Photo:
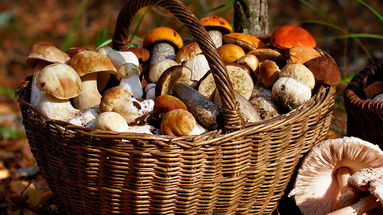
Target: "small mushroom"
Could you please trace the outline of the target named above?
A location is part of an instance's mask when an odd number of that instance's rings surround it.
[[[191,80],[192,72],[188,67],[180,65],[176,65],[178,66],[173,66],[168,68],[160,77],[157,82],[156,87],[156,96],[160,96],[163,95],[172,94],[172,90],[174,83],[181,82],[179,83],[184,83],[188,85],[192,86],[194,82]]]
[[[194,117],[189,111],[182,109],[175,109],[165,113],[161,122],[160,128],[161,132],[161,134],[173,136],[196,135],[202,134],[208,130],[205,129],[197,123]]]
[[[174,96],[170,95],[161,95],[156,98],[154,102],[155,102],[154,109],[154,114],[160,116],[171,110],[178,109],[182,109],[187,110],[187,108],[185,104],[178,98]]]
[[[234,44],[224,44],[217,49],[219,55],[224,63],[229,64],[227,63],[232,63],[236,61],[240,58],[245,55],[245,53],[243,49],[239,46]]]
[[[209,35],[212,39],[214,44],[218,49],[222,44],[223,40],[222,35],[228,33],[232,32],[232,27],[228,21],[222,17],[216,16],[206,16],[208,17],[204,17],[199,20],[201,24],[205,27]]]
[[[300,168],[295,182],[294,189],[290,192],[289,196],[294,198],[298,206],[303,214],[317,215],[329,213],[344,207],[344,202],[340,199],[345,189],[348,178],[356,172],[361,169],[370,167],[374,168],[383,166],[383,152],[378,146],[355,137],[343,137],[345,138],[332,139],[324,141],[313,147],[309,153],[305,158]]]
[[[71,58],[68,63],[70,66],[76,70],[82,81],[82,90],[78,96],[73,99],[74,106],[79,109],[85,109],[96,106],[100,105],[101,95],[98,90],[97,81],[97,72],[105,72],[109,73],[114,74],[116,73],[116,69],[111,60],[106,56],[98,53],[94,51],[83,51],[78,53]]]
[[[129,125],[140,125],[145,124],[148,118],[153,110],[154,106],[154,101],[150,99],[148,100],[136,99],[132,97],[131,92],[126,90],[120,86],[116,86],[109,89],[105,92],[101,99],[101,102],[99,107],[101,112],[116,112],[120,114],[125,118]]]
[[[173,95],[179,98],[183,102],[184,102],[187,107],[188,111],[192,113],[198,123],[207,128],[212,129],[217,129],[221,121],[221,114],[217,106],[211,101],[206,98],[196,90],[190,86],[182,83],[175,83],[173,89]]]
[[[73,107],[69,100],[71,98],[73,98],[79,95],[81,90],[81,80],[79,76],[75,70],[67,64],[62,64],[56,63],[45,67],[38,74],[36,78],[36,85],[41,91],[45,92],[41,98],[40,102],[37,106],[38,111],[39,110],[49,118],[58,120],[67,121],[73,118],[79,111],[79,110]]]
[[[270,37],[271,44],[276,47],[282,49],[288,49],[297,46],[299,46],[316,47],[316,42],[315,40],[309,32],[303,28],[295,25],[286,25],[278,28],[274,31]]]
[[[266,88],[271,88],[277,79],[278,79],[280,70],[277,64],[273,61],[269,60],[264,60],[266,61],[261,62],[259,68],[258,76],[262,83]]]
[[[261,40],[254,35],[245,33],[233,32],[231,33],[225,34],[223,37],[224,42],[227,44],[235,44],[241,47],[245,51],[247,52],[255,49],[264,47],[265,46]]]
[[[31,98],[30,102],[35,108],[40,102],[40,100],[43,94],[36,86],[36,78],[41,70],[46,66],[53,63],[66,63],[70,59],[69,55],[52,45],[47,43],[36,43],[32,48],[29,54],[26,59],[27,65],[34,69],[31,90]]]
[[[286,63],[284,58],[282,54],[278,51],[274,49],[266,48],[257,48],[259,49],[255,49],[247,53],[248,54],[252,54],[256,56],[260,63],[266,60],[271,60],[277,63],[278,66],[282,67]]]
[[[180,35],[174,30],[170,28],[166,27],[159,27],[152,29],[145,37],[143,43],[143,47],[149,49],[151,53],[151,58],[150,63],[151,67],[159,62],[164,61],[162,60],[168,59],[175,60],[176,50],[180,49],[183,45],[183,41]]]
[[[104,112],[100,114],[96,117],[95,124],[95,128],[107,131],[122,132],[144,133],[149,134],[155,134],[159,133],[156,128],[148,124],[139,126],[129,126],[125,118],[118,113],[114,112]]]
[[[372,98],[379,94],[383,93],[383,81],[376,81],[363,88],[363,91],[366,96],[366,98]]]
[[[203,54],[197,42],[192,42],[185,45],[181,48],[177,54],[177,62],[181,63],[184,66],[190,69],[191,71],[191,81],[195,81],[193,82],[196,83],[210,70],[210,68],[209,64],[206,58]],[[192,84],[193,86],[196,84]]]

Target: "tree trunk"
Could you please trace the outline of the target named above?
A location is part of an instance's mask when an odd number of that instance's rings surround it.
[[[240,32],[254,34],[269,34],[268,9],[268,5],[267,0],[235,0],[234,5],[234,27],[236,32]]]

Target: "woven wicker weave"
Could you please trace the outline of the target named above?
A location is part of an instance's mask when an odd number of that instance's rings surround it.
[[[32,151],[42,172],[59,203],[61,212],[68,214],[225,214],[271,214],[277,206],[300,158],[314,145],[324,139],[331,121],[334,101],[334,88],[322,86],[308,102],[287,114],[259,123],[243,124],[239,116],[236,102],[233,96],[233,91],[225,69],[208,34],[193,15],[178,1],[133,0],[128,2],[119,15],[113,40],[114,47],[118,49],[126,45],[129,24],[132,17],[140,8],[149,5],[158,5],[169,10],[184,23],[199,44],[210,64],[225,108],[221,109],[225,115],[224,130],[215,130],[196,136],[173,137],[161,135],[152,135],[129,133],[115,133],[79,127],[60,121],[47,119],[28,102],[30,97],[30,78],[25,81],[18,91],[20,107],[23,117],[23,121]]]
[[[363,90],[364,82],[371,83],[375,81],[383,81],[383,60],[374,65],[359,72],[349,83],[344,92],[344,98],[347,115],[347,136],[355,136],[376,144],[383,148],[383,101],[376,101],[366,100]]]

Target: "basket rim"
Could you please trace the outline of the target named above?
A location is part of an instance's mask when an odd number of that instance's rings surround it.
[[[106,138],[131,139],[141,139],[158,142],[160,141],[170,143],[170,144],[175,143],[183,145],[183,147],[196,147],[209,144],[217,144],[217,142],[227,141],[232,139],[239,138],[245,134],[243,133],[249,133],[255,131],[253,130],[262,131],[275,126],[282,126],[290,122],[296,116],[300,114],[309,115],[317,110],[324,101],[332,97],[336,91],[335,86],[327,86],[321,85],[314,95],[307,102],[295,109],[289,112],[268,120],[264,120],[259,122],[249,123],[244,123],[244,128],[239,130],[226,133],[223,132],[222,128],[206,132],[200,135],[182,136],[171,136],[159,134],[149,134],[126,132],[117,132],[98,130],[100,129],[87,128],[83,126],[77,126],[64,121],[59,120],[49,119],[42,113],[29,103],[28,90],[30,91],[32,76],[28,76],[16,91],[18,101],[21,111],[23,107],[31,109],[41,120],[40,123],[44,124],[57,125],[67,130],[80,133],[87,136]]]
[[[346,106],[347,108],[347,104],[355,106],[359,108],[360,109],[364,109],[383,110],[383,101],[378,101],[368,100],[361,98],[358,94],[361,90],[362,92],[363,82],[366,78],[377,75],[378,72],[383,73],[383,60],[377,63],[376,63],[371,66],[364,69],[354,76],[347,86],[344,91],[344,95]]]

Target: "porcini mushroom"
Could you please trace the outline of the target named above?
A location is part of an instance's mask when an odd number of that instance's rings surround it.
[[[47,43],[38,43],[34,44],[29,54],[26,59],[27,65],[34,69],[31,90],[31,98],[30,102],[33,106],[37,107],[43,94],[36,86],[36,78],[41,70],[46,66],[53,63],[66,63],[70,59],[69,55],[52,45]]]
[[[180,82],[192,86],[194,82],[193,80],[192,82],[192,72],[188,67],[180,65],[176,65],[178,66],[173,66],[169,68],[163,73],[162,74],[158,80],[156,86],[156,96],[166,95],[168,94],[172,94],[172,90],[174,83]]]
[[[125,118],[129,125],[140,125],[145,124],[150,114],[153,110],[154,106],[154,101],[150,99],[148,100],[137,99],[132,96],[131,92],[126,90],[120,86],[116,86],[109,89],[104,93],[101,99],[101,102],[99,107],[101,112],[116,112],[120,114]]]
[[[165,113],[161,122],[160,129],[161,130],[161,134],[175,136],[194,135],[198,135],[203,133],[207,131],[205,129],[197,123],[194,117],[189,111],[182,109],[175,109]]]
[[[291,48],[288,50],[288,62],[291,63],[299,63],[303,64],[307,62],[307,61],[317,57],[320,57],[321,55],[319,51],[312,47],[300,46],[296,46]]]
[[[180,35],[174,30],[170,28],[166,27],[158,27],[152,29],[144,38],[143,47],[149,49],[151,53],[151,57],[150,64],[152,66],[163,60],[168,59],[175,60],[176,50],[180,49],[183,45],[183,41]]]
[[[201,23],[206,29],[211,38],[212,38],[213,42],[218,49],[222,44],[223,39],[221,35],[232,32],[232,27],[228,21],[222,17],[216,16],[206,16],[208,17],[204,17],[199,20]]]
[[[347,178],[356,172],[361,169],[370,167],[374,168],[383,166],[383,152],[378,146],[355,137],[343,137],[345,138],[332,139],[324,141],[314,147],[305,158],[300,168],[295,182],[294,189],[290,192],[289,196],[294,198],[298,206],[303,214],[317,215],[329,213],[345,206],[340,197],[342,194],[342,190],[347,184]]]
[[[71,58],[68,63],[71,67],[75,69],[81,78],[82,82],[82,90],[78,96],[73,99],[75,107],[79,109],[85,109],[99,105],[101,100],[101,95],[98,90],[97,81],[97,72],[107,72],[112,74],[116,74],[116,69],[114,65],[110,59],[106,56],[98,53],[94,51],[83,51],[78,53]]]
[[[341,80],[341,76],[338,65],[337,64],[335,60],[328,54],[324,52],[321,53],[323,54],[319,57],[311,59],[304,63],[305,66],[313,73],[316,80],[316,83],[320,83],[328,85],[333,86],[337,85]]]
[[[274,61],[270,60],[264,60],[266,61],[261,62],[259,67],[258,76],[262,83],[266,88],[271,88],[277,79],[278,79],[280,70],[278,66]]]
[[[156,128],[148,124],[145,125],[129,126],[125,118],[118,113],[114,112],[104,112],[97,116],[95,120],[95,127],[98,129],[106,131],[123,132],[143,133],[150,134],[155,134],[159,133]]]
[[[60,64],[56,63],[45,67],[39,73],[36,78],[36,85],[41,91],[45,92],[36,108],[39,110],[49,118],[52,119],[67,121],[75,116],[79,111],[79,110],[73,107],[69,100],[71,98],[73,98],[79,95],[81,90],[81,80],[78,74],[73,68],[66,64]]]

